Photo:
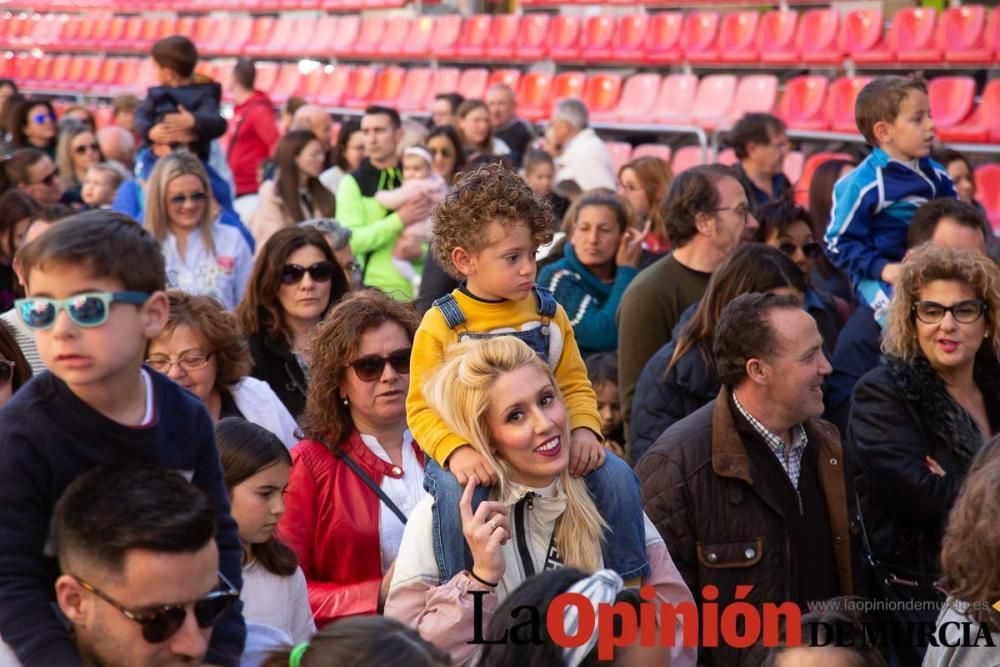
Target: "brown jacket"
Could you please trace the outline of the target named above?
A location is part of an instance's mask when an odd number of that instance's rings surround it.
[[[753,588],[746,600],[758,608],[765,602],[779,603],[798,599],[797,580],[791,573],[799,566],[809,568],[809,563],[795,564],[789,535],[776,499],[763,483],[755,484],[751,474],[751,460],[734,418],[730,391],[724,387],[716,399],[667,430],[640,461],[636,469],[641,481],[644,509],[663,537],[678,568],[699,603],[703,587],[711,583],[719,588],[719,613],[733,599],[736,584],[753,584]],[[808,420],[804,425],[811,447],[818,447],[818,477],[828,513],[840,592],[846,596],[854,592],[854,557],[849,519],[854,507],[849,507],[843,455],[837,428],[821,420]],[[726,666],[760,664],[759,652],[721,648],[701,654],[708,664]]]

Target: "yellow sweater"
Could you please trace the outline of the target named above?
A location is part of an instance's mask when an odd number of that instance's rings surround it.
[[[467,321],[457,329],[450,329],[444,316],[438,308],[432,307],[425,315],[416,333],[411,356],[410,387],[407,402],[407,421],[412,434],[423,450],[442,466],[453,451],[468,442],[448,430],[437,413],[428,406],[423,395],[423,387],[429,377],[444,361],[446,348],[457,341],[460,332],[495,333],[530,329],[541,324],[542,320],[537,311],[535,296],[531,295],[521,300],[496,303],[478,301],[457,289],[452,292]],[[571,430],[586,426],[601,438],[601,421],[596,405],[596,396],[587,375],[586,368],[576,343],[572,327],[562,306],[558,306],[556,314],[549,323],[549,360],[557,360],[554,366],[555,376],[564,397]]]

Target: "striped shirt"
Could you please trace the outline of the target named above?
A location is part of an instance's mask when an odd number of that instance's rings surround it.
[[[14,337],[17,344],[30,366],[33,374],[38,374],[47,369],[46,368],[38,352],[33,333],[22,322],[14,308],[0,314],[0,319]]]
[[[800,423],[791,428],[792,446],[788,449],[785,442],[777,435],[768,429],[742,406],[734,392],[732,396],[734,404],[740,413],[761,437],[776,457],[792,483],[797,492],[800,474],[802,457],[808,441],[804,427]]]

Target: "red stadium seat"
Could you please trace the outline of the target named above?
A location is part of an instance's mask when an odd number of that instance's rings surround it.
[[[737,159],[734,148],[726,148],[718,153],[715,161],[726,166],[735,166],[739,160]]]
[[[443,67],[434,71],[427,99],[428,106],[437,94],[441,94],[455,92],[458,87],[458,83],[460,75],[458,68],[450,67]]]
[[[256,33],[251,39],[244,48],[244,54],[250,56],[260,56],[271,55],[275,52],[275,48],[286,44],[289,40],[291,36],[291,19],[287,17],[282,17],[273,22],[270,33],[262,40],[258,41]]]
[[[796,183],[800,179],[804,165],[804,154],[800,151],[790,151],[786,156],[783,163],[783,171],[786,176],[792,183]]]
[[[491,33],[484,47],[486,56],[495,60],[513,60],[516,42],[522,21],[525,17],[521,15],[511,14],[498,14],[493,17]]]
[[[397,66],[389,66],[381,69],[378,74],[369,99],[371,104],[377,104],[386,106],[395,107],[397,99],[402,89],[407,73],[403,67]]]
[[[960,51],[975,48],[982,43],[986,21],[986,9],[981,5],[961,5],[963,6],[946,8],[939,18],[937,28],[932,43],[923,49],[917,49],[898,53],[899,62],[936,64],[944,60],[944,54],[952,50]]]
[[[100,68],[96,77],[90,84],[89,90],[93,93],[102,94],[106,94],[110,93],[118,87],[123,59],[119,58],[107,58],[101,64]],[[47,63],[52,62],[46,59]]]
[[[254,20],[249,34],[237,51],[235,43],[226,53],[236,54],[239,53],[247,53],[246,49],[252,46],[259,49],[269,43],[270,39],[278,20],[273,17],[262,16],[258,17]]]
[[[300,18],[292,24],[290,40],[285,44],[275,47],[275,54],[280,57],[299,58],[303,56],[303,48],[316,42],[322,43],[323,37],[329,33],[320,32],[329,27],[331,32],[335,26],[334,22],[325,23],[326,16],[318,22],[312,18]]]
[[[760,74],[758,75],[747,75],[740,79],[733,97],[734,103],[722,122],[728,125],[735,124],[744,114],[757,112],[768,113],[773,112],[777,100],[778,90],[778,80],[776,76],[768,74]],[[710,122],[708,125],[709,129],[715,129],[716,125]]]
[[[336,30],[328,44],[330,47],[329,52],[336,56],[345,56],[351,53],[353,45],[361,30],[361,23],[360,16],[355,14],[339,16],[336,26]]]
[[[968,118],[974,105],[976,88],[974,78],[967,76],[944,76],[931,79],[928,83],[928,90],[930,101],[931,113],[936,127],[939,132],[960,124]]]
[[[683,124],[689,121],[694,104],[698,89],[698,77],[691,74],[671,74],[664,77],[650,117],[653,122],[669,124]],[[649,122],[649,120],[643,119],[632,122]]]
[[[756,32],[755,41],[751,48],[743,51],[733,52],[724,51],[720,54],[724,62],[752,63],[760,60],[770,53],[779,53],[790,51],[794,48],[794,41],[799,17],[797,12],[786,10],[773,10],[763,15],[760,20]]]
[[[37,23],[32,33],[31,38],[32,43],[38,47],[47,48],[51,45],[60,41],[62,31],[66,23],[65,17],[53,14],[46,14]]]
[[[947,49],[944,54],[945,61],[951,63],[989,64],[997,62],[998,58],[997,52],[1000,47],[1000,7],[996,7],[991,13],[984,29],[983,34],[979,43],[963,48]]]
[[[429,16],[420,16],[412,19],[410,31],[399,51],[399,56],[411,59],[424,59],[430,57],[430,44],[433,34],[435,24],[433,18]]]
[[[584,73],[579,71],[564,71],[556,75],[552,81],[551,94],[551,100],[553,104],[564,98],[571,97],[582,98],[584,89],[586,84],[586,77]]]
[[[791,48],[769,51],[762,56],[762,62],[788,64],[806,61],[813,62],[828,62],[832,60],[839,63],[841,57],[839,48],[837,44],[838,36],[839,17],[835,10],[823,9],[812,9],[803,13],[799,21],[794,42]]]
[[[756,10],[731,11],[722,18],[716,47],[688,54],[688,60],[694,63],[716,63],[725,61],[733,57],[745,57],[747,62],[753,60],[755,55],[754,42],[758,28],[760,16]]]
[[[520,69],[498,69],[490,72],[487,82],[487,91],[492,85],[503,84],[509,86],[513,91],[517,90],[518,85],[521,75]]]
[[[302,97],[311,103],[316,103],[324,88],[328,74],[324,66],[316,66],[304,73],[300,79],[298,88],[295,93],[295,95]]]
[[[831,131],[858,134],[855,116],[855,105],[857,97],[862,88],[871,81],[871,77],[841,77],[830,82],[823,115]]]
[[[672,64],[681,61],[680,37],[683,24],[683,15],[679,12],[667,12],[652,15],[645,42],[643,59],[645,63],[653,65]]]
[[[437,58],[449,58],[454,57],[456,45],[461,31],[462,23],[461,17],[457,15],[438,16],[434,24],[434,29],[430,42],[430,54]]]
[[[406,71],[405,77],[392,104],[401,112],[413,112],[426,110],[427,106],[428,92],[431,88],[433,73],[428,67],[415,67]]]
[[[518,60],[540,60],[546,56],[547,50],[548,31],[551,23],[550,16],[546,14],[529,14],[522,17],[519,28],[519,32],[514,44],[514,58]]]
[[[518,103],[518,114],[529,121],[538,121],[548,117],[551,101],[552,75],[545,72],[531,71],[524,74],[520,80],[517,99]]]
[[[48,73],[48,84],[54,87],[59,86],[66,78],[70,63],[73,57],[66,54],[61,54],[53,57],[53,61]],[[6,72],[3,76],[7,76]]]
[[[649,122],[661,83],[661,75],[654,73],[641,73],[630,76],[626,81],[622,89],[618,103],[614,108],[602,113],[591,113],[591,119],[601,121],[614,121],[638,123],[643,122]]]
[[[273,101],[279,104],[283,104],[287,99],[297,93],[303,76],[296,61],[281,65],[278,75],[272,87],[268,89],[268,94]]]
[[[581,97],[587,107],[591,117],[595,119],[615,109],[621,95],[622,87],[622,77],[618,74],[603,73],[593,75],[587,79]]]
[[[475,60],[482,59],[486,54],[486,46],[490,36],[492,27],[492,16],[487,14],[481,14],[467,17],[463,25],[455,49],[455,55],[460,59],[470,59]]]
[[[679,149],[673,154],[672,171],[675,176],[689,168],[700,165],[705,164],[705,158],[703,149],[699,146],[686,146]]]
[[[680,38],[680,47],[688,61],[695,62],[704,52],[711,52],[710,60],[714,57],[719,28],[720,17],[717,12],[701,11],[689,12],[685,17]]]
[[[879,43],[883,36],[883,11],[879,8],[866,8],[851,11],[843,18],[840,37],[841,46],[846,54],[853,58],[857,53],[872,50]]]
[[[326,107],[339,107],[343,104],[343,100],[352,78],[353,67],[340,65],[335,67],[328,75],[320,95],[316,101],[319,104]]]
[[[937,16],[936,9],[921,7],[906,7],[896,12],[888,31],[881,41],[869,50],[853,52],[854,60],[859,64],[883,64],[896,62],[897,54],[926,49],[930,44],[934,34]]]
[[[974,173],[977,190],[977,197],[984,206],[995,233],[1000,229],[1000,164],[986,164],[977,168]]]
[[[300,45],[302,56],[318,59],[327,59],[333,52],[332,41],[339,33],[339,25],[340,19],[336,16],[328,15],[316,20],[312,41]]]
[[[620,17],[609,50],[599,57],[587,52],[587,60],[595,60],[609,62],[618,62],[640,64],[643,59],[643,49],[649,25],[649,16],[645,14],[631,14]]]
[[[549,54],[552,59],[558,61],[565,61],[578,59],[580,55],[579,45],[582,22],[580,16],[560,14],[553,19],[550,30],[549,49]]]
[[[248,23],[252,20],[247,17],[227,19],[215,18],[212,22],[212,32],[204,36],[204,42],[198,42],[199,54],[209,54],[214,55],[222,53],[231,36],[235,34],[239,22]]]
[[[987,83],[983,91],[979,105],[969,120],[947,128],[939,128],[937,133],[940,141],[969,142],[993,142],[1000,143],[1000,79],[993,79]]]
[[[379,46],[386,29],[387,22],[384,17],[373,15],[364,18],[361,23],[360,30],[347,55],[353,57],[370,58],[378,54]]]
[[[825,152],[818,152],[812,154],[805,160],[800,178],[795,182],[794,196],[797,203],[801,206],[808,206],[809,191],[812,177],[820,165],[827,161],[835,159],[842,160],[855,161],[851,155],[845,153]]]
[[[607,62],[615,59],[617,55],[615,40],[617,32],[617,23],[614,17],[605,15],[596,15],[587,18],[580,38],[577,58],[582,58],[589,62]]]
[[[279,64],[274,62],[256,62],[255,87],[265,91],[270,91],[274,86],[277,81],[280,70]]]
[[[130,21],[137,24],[141,22],[140,17],[135,17],[127,18],[123,16],[114,16],[110,21],[102,38],[95,43],[95,47],[107,51],[117,50],[123,44],[125,36],[125,30]]]
[[[348,108],[359,109],[365,108],[368,104],[378,76],[377,68],[370,66],[361,66],[356,68],[350,73],[342,101],[342,105]]]
[[[631,159],[635,160],[641,157],[655,157],[660,159],[669,164],[671,160],[671,150],[670,146],[660,144],[648,143],[644,143],[636,146],[633,150]]]
[[[615,173],[617,173],[624,165],[630,161],[632,154],[632,145],[626,142],[606,141],[605,145],[611,155]]]
[[[826,130],[827,122],[822,116],[823,106],[827,95],[828,81],[827,76],[817,75],[803,75],[794,77],[788,81],[783,95],[776,109],[776,115],[784,120],[789,127],[797,129],[812,130]]]
[[[474,67],[461,70],[456,90],[459,93],[466,99],[482,99],[484,96],[489,75],[489,71],[481,67]]]
[[[691,112],[691,119],[694,123],[707,129],[713,128],[719,122],[727,117],[733,105],[737,84],[737,79],[735,75],[725,74],[713,74],[704,77],[699,81],[698,90]]]

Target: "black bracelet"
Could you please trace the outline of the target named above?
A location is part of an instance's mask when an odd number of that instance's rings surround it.
[[[473,579],[482,584],[492,588],[496,588],[499,584],[497,583],[490,582],[480,577],[471,569],[470,569],[468,573]]]

